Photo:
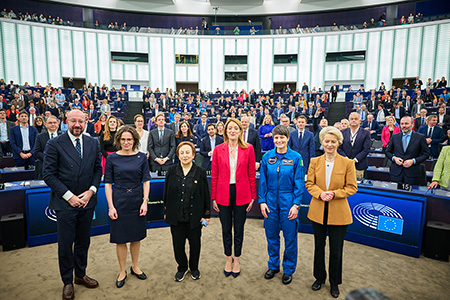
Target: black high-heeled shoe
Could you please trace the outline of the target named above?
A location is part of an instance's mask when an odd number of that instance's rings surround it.
[[[331,296],[335,298],[338,298],[340,293],[339,289],[337,285],[331,285],[330,292]]]
[[[226,271],[224,268],[224,273],[225,277],[230,277],[228,276],[232,275],[233,272],[231,271]],[[232,265],[234,262],[234,258],[232,258]]]
[[[118,279],[116,282],[116,287],[118,288],[122,288],[124,286],[127,276],[127,272],[125,276],[122,280],[119,281]],[[120,274],[119,275],[120,277]]]
[[[132,267],[130,267],[131,274],[136,276],[138,279],[143,280],[147,279],[147,277],[145,273],[143,272],[140,274],[135,273]]]
[[[311,287],[313,291],[317,291],[321,289],[323,283],[324,284],[325,284],[325,280],[316,280],[312,285]]]

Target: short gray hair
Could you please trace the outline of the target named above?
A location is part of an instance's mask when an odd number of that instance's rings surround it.
[[[320,131],[319,136],[320,142],[322,142],[326,134],[331,134],[335,136],[338,140],[339,144],[342,144],[343,140],[343,137],[342,132],[333,126],[327,126]]]
[[[290,133],[289,128],[288,128],[285,126],[280,124],[280,125],[275,126],[272,131],[272,136],[279,135],[283,135],[287,137],[289,140],[290,136]]]

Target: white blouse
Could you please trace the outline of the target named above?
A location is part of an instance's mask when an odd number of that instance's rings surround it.
[[[232,147],[229,147],[229,154],[230,172],[230,184],[235,184],[236,182],[236,171],[237,167],[238,151],[238,145],[236,148],[236,156],[234,160],[231,154]]]
[[[148,152],[148,142],[149,132],[147,130],[143,130],[143,134],[140,140],[140,142],[139,151],[144,153],[147,154]]]
[[[331,179],[331,175],[333,170],[334,164],[334,162],[329,162],[325,161],[326,169],[326,188],[328,192],[329,188],[329,187]]]

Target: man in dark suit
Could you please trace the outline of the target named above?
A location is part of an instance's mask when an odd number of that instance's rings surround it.
[[[89,117],[88,121],[90,122],[88,123],[93,123],[93,124],[97,122],[98,116],[99,118],[98,112],[95,108],[94,104],[90,104],[89,107],[89,109],[87,111]]]
[[[420,117],[415,118],[414,123],[414,131],[418,132],[417,131],[421,128],[420,127],[427,125],[426,119],[427,115],[427,110],[423,108],[420,112]]]
[[[378,105],[378,101],[376,100],[376,96],[374,95],[372,95],[370,99],[367,103],[367,109],[370,113],[374,113],[377,109]]]
[[[162,112],[159,108],[159,104],[156,102],[153,109],[152,110],[152,117],[156,117],[158,114]]]
[[[314,136],[312,132],[305,128],[307,123],[307,119],[304,115],[300,115],[297,119],[297,129],[298,130],[291,132],[289,141],[288,142],[288,146],[293,150],[297,152],[302,156],[304,168],[306,173],[309,167],[310,159],[315,156],[315,147]]]
[[[254,149],[255,155],[255,160],[256,164],[255,166],[256,170],[258,170],[260,166],[260,162],[262,158],[261,149],[261,144],[259,135],[257,130],[253,129],[250,125],[252,125],[249,120],[248,116],[244,115],[241,118],[241,123],[243,127],[243,137],[244,141],[252,145]]]
[[[202,113],[200,120],[200,124],[199,122],[195,127],[195,133],[197,140],[197,145],[200,146],[201,140],[206,137],[208,136],[207,130],[207,126],[208,122],[207,115],[206,113]]]
[[[411,116],[413,119],[415,116],[411,114],[413,109],[414,103],[409,95],[407,95],[405,100],[402,100],[403,107],[405,108],[406,112],[406,114]]]
[[[400,121],[403,117],[407,115],[406,112],[405,108],[402,106],[400,106],[398,102],[394,102],[392,110],[392,114],[398,123],[400,123]]]
[[[11,128],[14,127],[14,123],[6,119],[6,110],[2,108],[1,110],[0,108],[0,145],[2,150],[5,155],[12,153],[12,150],[10,142],[10,136]]]
[[[410,116],[406,116],[401,119],[400,125],[402,132],[392,136],[386,148],[386,154],[387,158],[393,161],[393,162],[390,168],[391,181],[396,182],[401,182],[414,185],[418,185],[420,180],[420,164],[426,160],[429,156],[429,149],[425,137],[421,134],[412,131],[412,119]]]
[[[170,123],[169,128],[173,131],[175,135],[178,133],[181,117],[180,113],[176,113],[174,116],[174,122]]]
[[[89,114],[86,110],[85,112],[83,112],[85,116],[86,125],[83,133],[88,134],[93,137],[97,136],[97,134],[95,130],[94,125],[93,123],[89,122]]]
[[[444,132],[444,135],[450,128],[450,115],[446,114],[445,111],[446,108],[445,104],[441,104],[438,109],[438,113],[437,117],[438,119],[437,121],[439,126],[441,126]]]
[[[415,81],[413,82],[414,86],[414,88],[416,88],[420,90],[421,90],[421,87],[423,84],[422,80],[420,80],[419,76],[417,76]]]
[[[321,130],[326,127],[328,126],[328,120],[324,118],[322,119],[321,119],[318,125],[319,125],[316,132],[314,134],[315,155],[315,158],[324,154],[324,149],[320,141],[319,135]]]
[[[42,179],[42,169],[44,158],[44,153],[45,147],[48,141],[53,138],[61,134],[58,130],[59,124],[59,119],[55,116],[52,115],[47,118],[45,126],[46,126],[47,130],[43,131],[39,134],[37,136],[34,148],[34,156],[36,157],[35,174],[35,179]]]
[[[10,131],[10,141],[11,147],[13,151],[13,157],[16,163],[16,166],[23,166],[27,167],[35,164],[34,150],[34,146],[38,132],[36,128],[28,124],[28,115],[26,111],[21,111],[19,114],[19,125],[12,127]]]
[[[60,273],[64,284],[63,293],[63,299],[74,299],[73,275],[75,270],[75,284],[81,284],[89,288],[94,288],[98,286],[98,282],[86,275],[87,260],[90,241],[90,232],[95,207],[97,203],[96,193],[99,187],[102,174],[99,143],[94,139],[82,134],[86,123],[84,114],[77,109],[68,113],[68,132],[48,141],[45,150],[45,156],[43,170],[43,179],[51,189],[49,208],[55,210],[57,218],[58,242],[58,256]]]
[[[208,136],[204,138],[203,139],[200,144],[200,153],[203,157],[202,166],[205,170],[211,170],[211,164],[213,152],[215,147],[218,145],[223,143],[223,139],[220,137],[216,135],[216,132],[215,125],[211,123],[210,122],[207,126],[207,130]]]
[[[273,120],[276,125],[280,124],[281,115],[285,113],[284,112],[281,106],[281,103],[279,102],[277,102],[276,107],[273,112]]]
[[[368,167],[367,156],[369,153],[371,145],[371,140],[369,132],[360,127],[361,122],[361,118],[359,114],[354,112],[349,115],[349,121],[350,127],[346,129],[342,130],[343,138],[343,143],[339,147],[338,151],[342,156],[346,157],[355,161],[356,173],[356,177],[360,179],[364,178],[364,170]]]
[[[338,86],[337,88],[336,84],[332,84],[334,85],[330,88],[331,97],[331,101],[334,102],[335,102],[338,94]]]
[[[156,117],[157,128],[150,131],[149,135],[148,146],[148,151],[150,155],[150,164],[152,172],[159,171],[165,171],[171,166],[173,157],[175,153],[176,147],[175,139],[175,135],[173,131],[165,127],[165,118],[163,112]]]
[[[446,140],[446,136],[444,134],[443,129],[439,126],[437,126],[437,122],[438,118],[437,115],[431,115],[427,117],[428,126],[423,126],[416,132],[423,134],[426,138],[426,142],[430,150],[430,153],[433,158],[438,158],[440,153],[439,148],[439,144],[444,142]]]
[[[366,120],[363,122],[361,127],[369,132],[370,134],[371,139],[377,139],[377,135],[382,131],[382,128],[381,128],[376,120],[374,120],[374,116],[372,114],[368,114],[367,116],[367,120]]]

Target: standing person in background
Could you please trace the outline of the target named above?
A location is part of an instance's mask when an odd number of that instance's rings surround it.
[[[243,138],[244,142],[251,144],[253,146],[255,153],[255,169],[257,170],[259,169],[262,156],[261,151],[261,144],[259,135],[257,130],[250,128],[250,124],[251,124],[248,116],[245,115],[241,117],[241,123],[243,127]]]
[[[352,223],[352,214],[348,203],[347,198],[357,192],[357,186],[355,168],[355,162],[339,155],[337,151],[339,146],[343,141],[342,133],[337,129],[331,126],[323,128],[320,134],[320,141],[326,154],[312,159],[307,176],[306,187],[312,197],[308,213],[308,217],[312,222],[314,234],[314,273],[315,281],[312,286],[313,291],[320,290],[326,279],[327,275],[325,264],[325,248],[327,233],[328,230],[330,248],[329,261],[329,269],[328,274],[331,287],[330,294],[335,298],[339,297],[339,290],[338,285],[342,283],[342,272],[343,250],[344,240],[348,225]]]
[[[139,151],[139,135],[135,129],[129,126],[122,126],[114,137],[114,142],[117,152],[108,155],[106,162],[104,182],[105,182],[105,192],[108,204],[109,210],[108,214],[111,219],[110,226],[110,242],[117,244],[116,249],[120,270],[116,283],[117,288],[122,288],[127,277],[126,267],[125,267],[127,255],[127,243],[130,243],[130,251],[132,262],[129,273],[144,281],[147,277],[143,271],[139,268],[138,264],[140,245],[140,241],[146,237],[146,215],[148,206],[150,186],[150,177],[147,157],[143,153]]]
[[[417,132],[422,134],[426,137],[426,141],[428,145],[430,152],[431,157],[435,159],[439,158],[440,147],[439,145],[445,141],[446,137],[441,127],[437,125],[438,119],[438,115],[428,115],[427,118],[427,126],[422,126]]]
[[[300,115],[297,119],[297,130],[291,133],[288,144],[290,148],[300,154],[302,158],[305,170],[305,172],[308,170],[310,159],[315,156],[315,145],[314,136],[312,132],[305,128],[307,123],[307,119],[305,115]]]
[[[265,279],[272,279],[280,270],[280,229],[282,230],[285,242],[285,249],[283,257],[283,272],[282,283],[286,285],[292,283],[292,276],[295,272],[297,264],[298,250],[297,242],[298,240],[298,213],[300,206],[304,188],[304,169],[301,155],[300,155],[288,147],[288,143],[290,135],[289,129],[282,125],[278,125],[273,130],[274,141],[276,148],[266,153],[263,158],[261,165],[258,196],[261,212],[264,217],[264,225],[268,246],[269,259],[268,264],[268,270],[265,274]]]
[[[148,146],[148,150],[150,154],[150,161],[151,171],[155,172],[158,171],[166,171],[171,164],[172,164],[172,160],[175,153],[176,146],[175,141],[175,135],[171,129],[165,128],[165,117],[163,113],[161,113],[156,116],[156,120],[157,128],[150,131],[149,136]]]
[[[203,139],[200,144],[200,154],[203,156],[202,167],[203,168],[208,171],[211,170],[211,164],[213,157],[214,148],[219,145],[223,143],[223,139],[221,137],[217,136],[216,137],[216,132],[215,125],[211,123],[207,125],[207,130],[208,136],[204,138]]]
[[[114,140],[118,125],[118,121],[116,117],[112,116],[110,116],[107,120],[105,124],[105,129],[101,134],[99,137],[100,146],[100,150],[102,155],[102,159],[101,161],[103,172],[104,174],[105,169],[105,165],[107,156],[112,153],[117,151],[117,149],[115,145],[114,144]]]
[[[134,118],[134,123],[136,127],[136,130],[139,135],[140,139],[139,140],[139,151],[146,154],[147,158],[149,157],[148,148],[148,142],[149,132],[146,130],[144,128],[145,121],[143,116],[139,114],[136,114]]]
[[[86,275],[87,259],[90,240],[91,226],[95,207],[97,203],[96,193],[99,187],[102,174],[99,145],[95,139],[82,134],[85,124],[85,117],[81,111],[75,110],[68,113],[68,132],[48,141],[45,150],[45,157],[43,169],[43,178],[45,182],[51,189],[49,208],[55,210],[57,218],[58,244],[58,258],[61,277],[64,284],[63,293],[63,300],[74,299],[73,275],[75,270],[75,284],[80,284],[90,288],[98,287],[98,282]]]
[[[0,146],[4,155],[6,155],[12,153],[12,150],[10,142],[10,131],[13,126],[14,128],[14,123],[6,119],[6,111],[3,107],[0,110]]]
[[[261,146],[262,150],[270,150],[274,148],[274,145],[272,137],[272,131],[275,126],[270,115],[266,115],[263,120],[263,125],[259,128],[258,132],[261,140]]]
[[[38,132],[36,128],[28,125],[28,115],[24,110],[18,114],[19,120],[19,125],[15,126],[10,129],[10,143],[12,150],[14,159],[17,166],[25,166],[25,168],[29,168],[27,167],[35,164],[35,159],[33,151],[36,139]]]
[[[44,158],[44,153],[45,147],[48,141],[52,139],[61,134],[61,132],[58,132],[59,120],[54,116],[52,115],[47,118],[46,126],[47,130],[37,135],[35,144],[34,149],[34,154],[36,158],[35,173],[35,179],[42,179],[42,169]]]
[[[180,162],[169,168],[168,172],[165,179],[163,202],[164,200],[165,220],[170,226],[173,244],[174,254],[178,267],[174,279],[178,282],[182,281],[190,268],[192,279],[197,280],[201,277],[200,272],[198,267],[201,247],[201,241],[202,221],[204,226],[208,225],[210,218],[210,198],[209,187],[205,171],[193,163],[196,153],[194,144],[186,141],[179,144],[177,148],[177,155]],[[185,250],[185,242],[187,238],[190,246],[189,252],[190,256],[188,261]]]
[[[385,152],[385,150],[392,136],[393,135],[401,132],[400,128],[396,122],[394,117],[392,116],[387,116],[386,119],[386,126],[384,126],[382,130],[381,141],[382,139],[383,152]]]
[[[330,88],[331,98],[331,102],[336,102],[336,99],[339,91],[337,86],[335,85],[337,84],[332,84],[334,85]]]
[[[239,120],[233,118],[229,118],[225,125],[224,134],[224,143],[214,148],[211,177],[211,198],[213,201],[213,207],[215,211],[219,212],[219,216],[222,226],[222,232],[224,251],[226,258],[226,264],[224,270],[225,277],[232,275],[235,279],[240,273],[240,258],[242,251],[246,213],[251,210],[253,203],[256,198],[256,184],[255,157],[253,147],[242,140],[243,129]],[[232,226],[234,218],[234,260],[232,256]]]
[[[107,119],[107,116],[104,114],[102,114],[99,118],[97,122],[95,123],[94,128],[97,134],[98,135],[100,136],[103,132],[105,128]]]
[[[177,147],[181,142],[186,141],[188,141],[194,143],[194,137],[191,131],[191,128],[188,122],[187,121],[184,121],[180,122],[179,128],[175,136],[176,144]]]
[[[449,190],[450,188],[450,146],[444,146],[441,151],[438,159],[433,170],[433,176],[432,181],[428,188],[429,189],[434,189],[438,187],[438,184],[442,188]],[[447,137],[450,137],[450,129],[447,133]]]

